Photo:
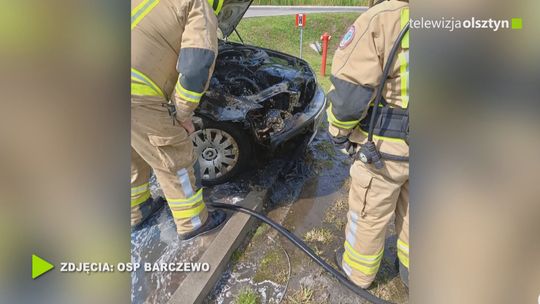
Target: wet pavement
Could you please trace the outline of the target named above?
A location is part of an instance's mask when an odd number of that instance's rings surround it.
[[[322,130],[315,139],[294,163],[281,173],[271,189],[266,211],[271,218],[305,240],[314,251],[335,267],[334,259],[335,251],[345,242],[343,233],[346,223],[347,199],[350,180],[349,175],[350,159],[339,151],[330,143],[328,134]],[[240,303],[247,294],[256,294],[258,303],[364,303],[364,301],[341,285],[304,254],[276,232],[263,223],[253,234],[243,247],[233,254],[233,260],[212,293],[207,299],[205,303]],[[400,281],[398,273],[394,266],[396,255],[394,226],[388,229],[385,253],[378,276],[369,291],[378,296],[395,303],[408,303],[407,291]]]
[[[212,242],[217,233],[207,235],[188,242],[180,242],[177,238],[176,230],[170,210],[165,206],[154,215],[139,229],[131,234],[131,263],[151,263],[197,262],[207,248]],[[261,168],[256,168],[243,174],[231,182],[207,188],[204,191],[205,199],[216,202],[234,204],[244,199],[251,190],[265,188],[270,188],[278,178],[280,172],[286,168],[290,161],[286,155],[282,155],[264,164]],[[132,303],[166,303],[188,274],[180,272],[157,271],[147,272],[140,268],[131,274],[132,284],[131,297]],[[154,178],[151,181],[151,190],[154,198],[162,194]]]
[[[132,234],[132,239],[131,262],[142,264],[147,262],[152,263],[196,262],[203,253],[205,248],[209,245],[215,236],[215,233],[189,242],[180,242],[177,238],[176,229],[172,217],[168,208],[162,208],[158,215],[154,216],[143,228]],[[144,272],[143,268],[139,268],[137,272],[132,272],[132,291],[131,295],[132,303],[166,303],[180,284],[185,276],[185,274],[180,272],[170,272],[164,271]]]
[[[343,244],[344,238],[343,232],[346,224],[347,198],[350,180],[349,171],[351,160],[332,145],[328,134],[322,126],[313,142],[304,149],[295,149],[297,153],[285,152],[261,167],[247,172],[234,181],[205,189],[205,197],[213,201],[233,204],[239,202],[253,189],[268,189],[265,211],[274,220],[305,240],[311,248],[333,266],[335,251]],[[364,303],[364,301],[344,287],[290,243],[263,223],[245,240],[243,245],[233,254],[231,263],[204,303]],[[174,223],[168,208],[164,208],[138,231],[132,234],[132,262],[196,262],[214,238],[213,234],[188,242],[179,242],[176,238]],[[184,279],[186,274],[171,272],[140,272],[132,273],[132,303],[166,303]],[[385,253],[379,274],[369,292],[395,303],[408,303],[408,295],[394,266],[396,255],[394,227],[388,230]],[[255,295],[256,301],[242,302],[242,298],[248,294]],[[152,189],[154,196],[160,193],[155,183]]]

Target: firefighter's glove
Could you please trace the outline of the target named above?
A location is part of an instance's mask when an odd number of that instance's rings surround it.
[[[348,137],[344,136],[340,136],[342,137],[332,137],[332,140],[335,146],[343,153],[350,156],[350,157],[354,156],[356,152],[357,144],[351,142]]]
[[[338,147],[343,145],[347,142],[349,141],[348,137],[344,136],[336,137],[333,136],[331,137],[334,144],[334,145],[338,146]]]
[[[192,116],[191,118],[193,125],[194,123],[195,131],[202,130],[204,128],[204,124],[202,119],[201,118],[196,116]]]

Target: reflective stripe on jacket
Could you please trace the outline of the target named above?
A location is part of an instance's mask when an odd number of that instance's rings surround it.
[[[131,95],[163,97],[164,101],[172,100],[177,108],[177,116],[181,121],[190,116],[206,90],[212,73],[217,52],[217,20],[212,5],[221,10],[222,0],[214,0],[210,5],[207,1],[193,0],[132,0],[131,25],[131,44],[132,48],[131,57]]]
[[[328,94],[330,105],[328,111],[329,131],[334,136],[348,136],[351,141],[359,143],[365,142],[366,134],[359,127],[359,123],[367,114],[369,107],[374,101],[376,90],[381,81],[384,66],[388,60],[393,60],[392,67],[383,91],[383,97],[390,106],[406,108],[409,102],[409,33],[402,41],[397,58],[389,58],[389,53],[403,27],[409,19],[409,12],[408,3],[404,1],[390,0],[376,5],[361,15],[347,31],[343,37],[333,59],[331,80],[332,86]],[[374,137],[385,142],[380,144],[380,151],[398,155],[408,155],[408,147],[402,139]]]

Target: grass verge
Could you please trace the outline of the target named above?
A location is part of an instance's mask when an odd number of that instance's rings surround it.
[[[234,303],[237,304],[257,304],[261,303],[259,295],[253,290],[249,288],[245,288],[238,294]]]
[[[315,303],[313,300],[314,289],[306,287],[303,284],[300,289],[295,292],[292,296],[289,296],[286,300],[286,304],[311,304]]]
[[[278,249],[272,249],[263,256],[261,260],[257,270],[253,278],[254,283],[259,283],[268,280],[275,282],[279,284],[285,284],[288,278],[288,275],[285,263],[286,261]]]
[[[306,233],[304,239],[309,242],[318,242],[324,244],[328,244],[332,241],[333,235],[331,231],[325,228],[314,228]]]
[[[307,5],[328,6],[366,6],[369,2],[366,0],[254,0],[253,5]]]

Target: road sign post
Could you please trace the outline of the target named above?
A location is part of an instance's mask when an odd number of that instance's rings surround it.
[[[299,50],[300,48],[300,53],[299,57],[302,58],[302,53],[303,35],[303,30],[305,26],[306,22],[306,14],[304,13],[298,13],[300,14],[296,14],[295,25],[300,28],[300,45]]]
[[[300,55],[299,55],[302,60],[302,51],[303,35],[303,26],[300,30],[300,52],[299,50]]]

